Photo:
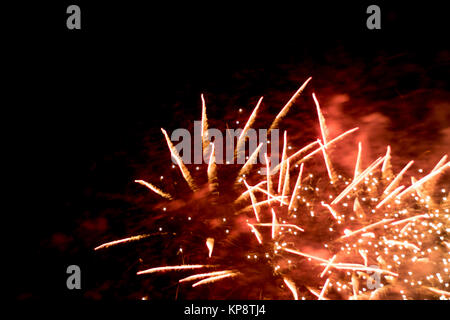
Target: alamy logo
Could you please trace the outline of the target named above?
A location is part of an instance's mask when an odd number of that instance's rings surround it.
[[[379,6],[375,5],[371,5],[367,8],[366,13],[371,15],[367,18],[366,24],[367,28],[371,30],[376,29],[381,29],[381,11]]]
[[[80,30],[81,28],[81,10],[79,6],[77,5],[69,5],[65,13],[70,14],[67,19],[66,21],[66,25],[69,30],[71,30],[75,29]]]
[[[225,138],[220,130],[212,128],[205,130],[202,136],[203,129],[201,121],[194,121],[194,133],[193,138],[187,129],[180,128],[173,131],[170,138],[173,143],[177,143],[174,146],[178,154],[185,164],[196,164],[209,163],[211,156],[211,152],[214,152],[215,164],[243,164],[247,163],[255,164],[259,161],[260,164],[267,165],[266,160],[266,155],[269,154],[268,149],[270,144],[269,174],[275,174],[278,168],[279,160],[279,129],[271,129],[269,133],[267,129],[255,129],[251,128],[243,129],[229,129],[225,130]],[[264,166],[259,174],[266,175],[266,169]],[[172,154],[172,160],[175,165],[177,163],[177,159]]]

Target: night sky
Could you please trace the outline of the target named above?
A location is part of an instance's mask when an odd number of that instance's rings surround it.
[[[450,151],[449,28],[441,2],[403,3],[374,2],[382,8],[382,30],[367,30],[366,24],[368,1],[351,4],[340,2],[307,4],[303,1],[241,4],[224,2],[199,5],[169,3],[162,5],[101,1],[75,1],[82,8],[82,31],[70,31],[65,28],[67,0],[53,4],[32,5],[10,26],[16,36],[10,35],[15,53],[11,65],[14,69],[9,82],[14,99],[9,102],[11,115],[7,125],[12,125],[13,182],[8,186],[14,192],[6,201],[12,205],[3,213],[13,220],[5,226],[12,233],[7,244],[13,256],[9,259],[14,289],[13,299],[101,299],[136,299],[139,281],[121,278],[137,259],[131,246],[116,251],[117,259],[96,255],[91,249],[104,241],[120,238],[136,221],[134,200],[147,195],[132,182],[139,177],[158,178],[168,160],[160,129],[188,128],[194,120],[200,120],[200,94],[205,93],[211,119],[233,121],[237,108],[244,108],[248,116],[259,96],[264,95],[268,112],[273,116],[307,77],[313,77],[302,107],[293,116],[294,122],[302,115],[306,125],[315,121],[311,93],[317,93],[331,122],[350,128],[353,122],[364,126],[360,137],[368,141],[370,148],[367,164],[390,143],[401,167],[410,159],[415,159],[426,169],[431,169],[441,156]],[[77,263],[85,272],[82,292],[71,292],[65,288],[66,266]],[[345,100],[341,105],[335,101],[340,97]]]

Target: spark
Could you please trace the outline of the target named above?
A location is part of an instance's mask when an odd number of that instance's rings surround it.
[[[328,278],[325,283],[322,290],[319,295],[318,300],[323,300],[324,296],[325,293],[328,287],[328,285],[330,281],[330,279]]]
[[[234,271],[231,270],[225,270],[221,271],[218,271],[207,273],[198,274],[190,276],[187,277],[179,280],[179,284],[180,283],[197,280],[198,279],[207,278],[220,275],[227,274],[228,274]]]
[[[147,182],[143,180],[135,180],[134,182],[145,186],[151,190],[155,193],[159,195],[164,198],[171,200],[174,198],[169,194],[165,192],[164,192],[152,184]]]
[[[208,135],[208,122],[206,110],[206,105],[205,101],[204,96],[205,95],[201,94],[202,106],[202,110],[201,129],[201,133],[202,143],[203,153],[205,156],[207,148],[208,147],[210,143]]]
[[[152,235],[146,234],[142,235],[140,235],[129,237],[122,239],[109,242],[103,244],[94,248],[94,250],[98,250],[103,249],[120,244],[125,243],[142,240],[143,239],[150,237]]]
[[[388,195],[387,195],[385,199],[379,202],[376,207],[378,209],[384,205],[387,202],[395,196],[402,190],[406,187],[402,185],[403,186],[401,186],[397,188],[392,192]]]
[[[259,206],[256,206],[256,204],[257,200],[252,191],[251,187],[249,186],[245,180],[244,179],[244,183],[247,188],[249,192],[250,197],[252,205],[256,219],[259,223],[260,220],[259,215]]]
[[[277,128],[280,121],[284,118],[295,101],[298,97],[303,91],[306,87],[309,82],[311,81],[312,77],[309,77],[301,86],[290,99],[275,118],[271,125],[269,129],[269,134],[272,129]]]
[[[236,272],[231,272],[231,273],[210,277],[206,279],[199,281],[193,284],[192,287],[196,287],[197,286],[206,284],[218,281],[226,278],[233,277],[237,276],[239,274]]]
[[[249,118],[240,135],[237,144],[236,149],[239,153],[243,151],[243,147],[245,140],[246,134],[251,126],[252,126],[256,118],[257,112],[261,103],[263,99],[263,97],[261,97]]]
[[[401,171],[396,177],[387,187],[384,191],[383,193],[386,195],[393,189],[402,178],[404,173],[411,167],[414,162],[415,161],[410,161]]]
[[[320,276],[322,278],[324,276],[331,266],[332,262],[333,263],[337,256],[335,254],[328,262],[326,266]]]
[[[278,188],[278,193],[280,193],[283,183],[284,175],[285,177],[286,166],[285,159],[286,161],[286,156],[287,138],[287,133],[288,132],[284,131],[284,140],[282,154],[282,161],[283,165],[281,165],[279,177]]]
[[[360,127],[356,127],[345,132],[332,140],[326,144],[324,144],[325,149],[326,148],[331,145],[341,140],[346,136],[360,129],[358,128]],[[322,151],[322,147],[319,147],[319,148],[311,152],[297,162],[296,164],[300,164],[300,163],[309,159],[316,154],[321,151]],[[317,141],[314,143],[318,143]]]
[[[307,254],[302,252],[287,248],[283,248],[283,250],[291,253],[294,254],[302,256],[323,262],[328,263],[328,260],[323,259],[312,255]]]
[[[300,166],[299,173],[294,189],[292,193],[291,198],[288,209],[290,211],[292,208],[293,203],[296,198],[298,191],[301,185],[302,175],[304,166],[303,162]]]
[[[283,188],[282,191],[282,196],[281,194],[282,199],[284,198],[286,193],[289,192],[289,184],[290,176],[289,169],[290,171],[289,160],[286,164],[286,171],[285,175]],[[280,202],[280,206],[284,205],[283,204],[283,202]]]
[[[294,300],[298,300],[298,294],[297,289],[294,282],[293,281],[286,278],[283,279],[285,283],[289,289],[291,291],[294,298]]]
[[[424,287],[427,289],[435,293],[446,296],[450,296],[450,292],[445,291],[430,287]]]
[[[446,164],[442,166],[438,169],[419,180],[415,183],[413,184],[405,190],[400,194],[396,197],[400,198],[404,195],[413,190],[417,188],[424,183],[434,177],[443,172],[446,168],[450,167],[450,162],[447,162]]]
[[[340,195],[335,198],[331,204],[332,205],[336,204],[341,200],[360,182],[371,172],[379,165],[381,164],[384,159],[384,157],[380,158],[379,158],[373,163],[364,171],[350,184],[349,184],[347,188],[342,191]]]
[[[322,202],[322,206],[326,207],[330,212],[332,215],[334,219],[337,219],[337,213],[334,211],[330,205],[323,203]]]
[[[176,161],[178,165],[183,177],[188,184],[191,189],[191,190],[195,192],[198,188],[195,183],[189,171],[185,165],[178,152],[174,146],[173,145],[167,133],[164,129],[160,128],[165,137],[168,146],[172,156]]]
[[[367,231],[369,229],[373,228],[382,224],[385,224],[389,222],[395,220],[393,219],[384,219],[382,220],[377,222],[370,225],[364,227],[355,231],[351,231],[345,232],[344,230],[345,235],[340,238],[347,238],[359,233]]]
[[[137,275],[147,274],[161,272],[186,270],[203,268],[214,267],[210,265],[180,265],[178,266],[173,266],[157,267],[144,270],[137,272]]]
[[[357,158],[355,166],[354,175],[354,179],[352,180],[355,180],[359,174],[361,170],[361,161],[362,145],[360,141],[358,144],[358,151]],[[386,159],[385,157],[385,163],[386,161],[387,157]],[[384,167],[384,162],[383,165]]]
[[[260,233],[255,227],[253,224],[247,223],[250,227],[255,235],[259,243],[262,244],[262,237]]]

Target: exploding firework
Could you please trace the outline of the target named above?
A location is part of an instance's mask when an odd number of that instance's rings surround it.
[[[413,160],[395,175],[391,165],[391,148],[365,168],[362,164],[363,145],[359,143],[352,176],[341,173],[332,158],[340,155],[338,145],[359,128],[353,128],[335,137],[330,137],[317,97],[313,94],[320,130],[320,138],[292,153],[288,144],[288,134],[284,131],[281,161],[276,167],[276,174],[269,174],[270,154],[263,154],[266,161],[263,166],[254,164],[261,146],[246,157],[246,162],[241,166],[216,164],[214,146],[207,135],[208,124],[205,99],[202,94],[202,143],[204,152],[210,147],[209,164],[196,166],[193,173],[173,145],[166,131],[162,130],[171,155],[179,170],[181,179],[168,190],[144,180],[135,180],[161,199],[158,212],[150,212],[148,220],[153,231],[102,244],[94,250],[103,250],[126,243],[147,241],[156,247],[150,259],[142,258],[145,267],[136,274],[141,277],[156,277],[161,273],[171,274],[179,290],[204,290],[194,297],[209,298],[226,298],[238,290],[241,298],[258,299],[446,299],[450,298],[449,277],[450,254],[449,227],[450,215],[448,190],[438,184],[439,177],[450,167],[446,154],[428,174],[419,169],[420,178],[410,177],[410,183],[404,183]],[[270,126],[269,131],[278,128],[294,102],[311,79],[310,77],[283,107]],[[261,98],[249,118],[237,142],[236,151],[246,144],[245,132],[254,125],[261,103]],[[323,161],[323,172],[308,168],[310,158]],[[182,183],[189,188],[187,193]]]

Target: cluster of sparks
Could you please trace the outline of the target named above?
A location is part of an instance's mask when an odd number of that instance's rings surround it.
[[[270,155],[265,154],[266,176],[254,162],[262,145],[246,157],[246,163],[238,169],[233,182],[236,195],[227,216],[214,216],[215,211],[220,202],[218,167],[215,162],[214,145],[207,137],[208,124],[205,101],[202,94],[202,137],[203,151],[209,150],[210,157],[207,167],[207,189],[206,206],[211,211],[205,216],[198,214],[196,218],[223,222],[223,228],[202,240],[196,235],[192,236],[191,245],[205,248],[202,258],[196,254],[184,259],[182,264],[158,266],[139,271],[138,276],[166,272],[195,272],[178,280],[180,286],[189,283],[194,287],[217,284],[226,279],[241,279],[247,277],[248,269],[257,274],[259,269],[270,270],[270,276],[281,281],[278,290],[287,290],[295,300],[308,299],[449,299],[450,233],[449,193],[443,186],[437,188],[439,178],[450,165],[446,154],[428,174],[419,169],[420,178],[413,177],[411,173],[414,161],[409,162],[400,172],[394,174],[391,164],[391,148],[367,167],[362,167],[362,144],[358,142],[358,150],[353,175],[338,174],[332,160],[336,144],[359,129],[355,127],[331,139],[317,97],[313,94],[320,127],[320,138],[291,154],[285,130],[281,158],[274,175],[269,175]],[[193,193],[203,192],[173,145],[166,131],[162,130],[171,154],[185,181]],[[231,227],[237,226],[252,237],[240,250],[222,244],[233,239]],[[276,128],[311,79],[310,77],[285,105],[270,126],[269,131]],[[174,201],[177,197],[144,180],[135,180],[168,202]],[[261,104],[261,98],[249,118],[237,142],[237,151],[245,142],[245,133],[254,123]],[[307,172],[308,160],[317,157],[323,158],[326,175]],[[150,234],[141,234],[102,244],[96,250],[149,238]],[[183,223],[195,223],[190,212],[183,212]],[[239,263],[227,263],[226,256],[241,255]],[[219,254],[221,258],[215,259],[216,249],[231,251]],[[412,182],[403,183],[407,173]],[[171,214],[164,206],[163,213]],[[376,285],[368,286],[369,281]]]

